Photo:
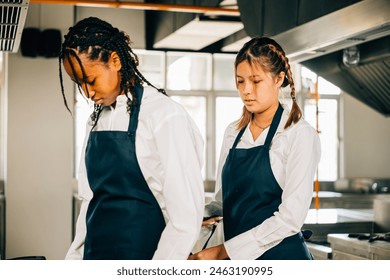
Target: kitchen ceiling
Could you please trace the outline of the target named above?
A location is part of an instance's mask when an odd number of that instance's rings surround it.
[[[278,41],[284,48],[291,62],[299,62],[385,116],[390,116],[390,69],[389,65],[390,7],[389,0],[276,0],[163,0],[127,1],[107,0],[85,1],[30,0],[30,4],[40,3],[47,4],[64,4],[101,7],[112,7],[145,10],[146,48],[152,50],[174,50],[212,52],[226,52],[235,53],[252,36],[269,36]],[[346,67],[343,63],[343,50],[356,46],[360,59],[356,65]],[[4,16],[0,21],[4,26]]]

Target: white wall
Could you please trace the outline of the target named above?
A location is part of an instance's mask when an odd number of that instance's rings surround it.
[[[4,181],[6,178],[6,164],[7,152],[6,147],[7,147],[6,143],[7,127],[6,129],[7,109],[7,69],[5,69],[7,64],[6,59],[7,61],[7,56],[5,52],[0,52],[0,181]]]
[[[365,177],[390,178],[390,118],[382,115],[348,94],[344,94],[345,144],[345,177],[351,178],[356,177]]]
[[[72,119],[63,105],[59,84],[58,69],[58,59],[32,58],[23,57],[20,52],[15,54],[9,54],[8,73],[8,175],[6,186],[6,258],[30,255],[42,255],[50,259],[63,259],[71,240],[71,223],[73,136],[73,130]],[[50,28],[58,28],[64,32],[73,22],[73,9],[69,6],[52,6],[30,5],[25,27]],[[65,80],[67,90],[73,89],[69,80]],[[68,98],[72,105],[71,94]]]

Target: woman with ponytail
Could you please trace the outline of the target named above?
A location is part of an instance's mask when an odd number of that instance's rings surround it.
[[[225,132],[217,174],[216,187],[214,200],[206,206],[205,217],[218,216],[204,222],[204,225],[215,224],[223,215],[224,243],[201,251],[190,256],[190,259],[256,259],[274,260],[311,259],[311,255],[306,247],[301,229],[307,215],[312,200],[314,175],[320,158],[320,145],[319,138],[314,128],[302,118],[302,114],[296,100],[294,83],[289,62],[281,46],[269,37],[254,38],[247,42],[237,54],[234,66],[237,89],[244,105],[241,118],[228,126]],[[292,106],[290,110],[279,102],[279,89],[289,85],[291,90]]]
[[[62,44],[59,60],[60,81],[63,99],[66,107],[70,112],[64,93],[62,67],[87,98],[94,103],[94,109],[87,124],[87,134],[84,144],[78,177],[78,192],[82,203],[77,222],[75,236],[65,259],[101,259],[105,260],[118,259],[187,259],[198,237],[204,208],[204,191],[201,169],[203,162],[203,139],[197,127],[184,108],[169,98],[163,89],[157,89],[138,70],[138,58],[131,48],[128,35],[102,20],[91,16],[80,21],[70,28]]]

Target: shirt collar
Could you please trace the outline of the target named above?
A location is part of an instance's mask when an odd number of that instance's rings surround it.
[[[265,139],[267,135],[270,127],[266,128],[267,132],[267,133],[263,133],[254,141],[248,125],[247,126],[242,137],[242,139],[246,139],[243,141],[246,141],[252,144],[257,143],[264,143]],[[281,133],[285,130],[284,127],[288,119],[290,111],[286,105],[282,104],[282,106],[284,109],[282,113],[281,119],[277,128],[275,135]]]

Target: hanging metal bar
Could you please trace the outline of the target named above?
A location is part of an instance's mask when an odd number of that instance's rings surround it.
[[[90,1],[80,0],[76,1],[72,0],[30,0],[30,4],[55,4],[97,7],[125,8],[129,9],[142,10],[168,11],[173,12],[200,13],[204,13],[216,15],[239,16],[240,14],[238,9],[223,8],[215,7],[198,6],[186,5],[170,4],[148,3],[127,2],[123,1]]]

